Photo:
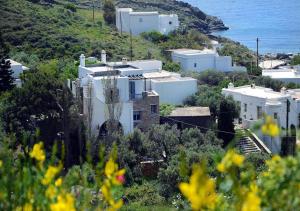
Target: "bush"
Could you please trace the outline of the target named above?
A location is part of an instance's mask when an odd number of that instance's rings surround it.
[[[104,1],[103,10],[104,14],[103,15],[104,19],[107,24],[115,24],[116,9],[115,8],[114,4],[112,0],[106,0]]]
[[[73,12],[76,12],[77,10],[76,6],[74,4],[70,3],[67,4],[63,6],[65,7],[65,8]]]
[[[179,72],[181,69],[180,65],[178,63],[170,62],[166,62],[168,63],[164,63],[163,68],[165,70],[171,72]]]

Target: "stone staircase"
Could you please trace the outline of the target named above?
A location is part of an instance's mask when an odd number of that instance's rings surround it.
[[[256,153],[260,153],[261,151],[261,150],[253,140],[244,132],[243,130],[242,135],[238,142],[237,140],[236,147],[238,147],[240,149],[241,153],[245,154]]]

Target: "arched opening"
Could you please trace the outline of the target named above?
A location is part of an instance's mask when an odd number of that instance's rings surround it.
[[[107,136],[108,135],[110,134],[108,133],[118,133],[123,134],[123,129],[122,124],[118,121],[114,121],[108,120],[104,122],[101,126],[99,130],[99,136],[97,137],[102,138],[103,138]]]

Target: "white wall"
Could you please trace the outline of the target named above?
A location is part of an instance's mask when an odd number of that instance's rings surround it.
[[[172,31],[176,30],[179,26],[179,23],[178,16],[174,14],[172,15],[159,15],[159,29],[160,33],[164,34],[168,34]]]
[[[181,105],[186,98],[191,95],[195,94],[197,91],[197,82],[195,79],[180,81],[161,81],[153,79],[151,82],[152,90],[153,90],[159,94],[160,104],[166,104]]]
[[[159,17],[158,12],[157,14],[145,15],[139,14],[141,15],[130,15],[130,27],[133,35],[137,35],[143,32],[159,31]]]
[[[137,60],[139,61],[128,62],[128,64],[135,66],[143,70],[143,73],[156,72],[159,70],[162,70],[162,61],[156,60]]]
[[[98,136],[99,132],[99,129],[102,125],[108,118],[108,112],[103,93],[102,79],[96,78],[89,77],[92,81],[92,102],[93,106],[92,123],[92,131],[93,135]],[[119,90],[120,96],[121,106],[121,113],[120,122],[123,128],[125,134],[133,132],[133,103],[129,101],[129,89],[128,91],[129,82],[127,76],[118,78],[117,86]],[[84,110],[84,114],[87,115],[88,113],[87,107],[88,103],[87,95],[84,95],[83,106]],[[87,89],[87,82],[83,88],[84,88],[84,93],[88,93],[85,89]]]
[[[128,34],[131,31],[133,35],[137,35],[143,32],[157,31],[166,34],[178,28],[179,26],[178,16],[174,14],[172,15],[161,15],[160,16],[158,12],[135,12],[130,8],[120,8],[116,10],[116,25],[119,31],[127,32]],[[168,24],[171,22],[173,24]]]
[[[215,69],[218,70],[226,72],[231,71],[232,71],[232,60],[231,56],[217,56],[216,58],[215,56],[216,62],[216,64]]]

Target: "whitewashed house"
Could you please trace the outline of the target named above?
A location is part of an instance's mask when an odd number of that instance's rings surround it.
[[[231,56],[219,56],[218,52],[216,50],[216,46],[214,46],[213,49],[193,50],[195,49],[179,49],[171,50],[172,54],[171,52],[172,61],[180,64],[182,70],[187,71],[194,71],[199,72],[204,71],[209,69],[214,70],[226,72],[236,70],[246,71],[245,67],[240,67],[232,66],[232,60]]]
[[[15,82],[14,82],[17,87],[20,87],[22,84],[20,77],[21,74],[25,71],[29,70],[29,68],[22,65],[22,64],[11,59],[8,59],[10,63],[12,72],[13,72],[12,77],[14,78]]]
[[[300,66],[293,66],[295,67],[287,66],[282,66],[284,67],[280,67],[277,69],[263,69],[262,72],[262,76],[265,76],[270,77],[275,80],[279,80],[286,83],[291,83],[300,84]]]
[[[159,104],[164,103],[168,103],[177,105],[182,104],[186,97],[194,94],[197,90],[197,83],[196,79],[186,77],[184,78],[178,74],[165,71],[162,70],[162,62],[157,60],[145,60],[128,62],[125,58],[122,62],[107,62],[105,51],[102,51],[102,62],[89,65],[85,65],[85,56],[81,54],[80,61],[78,83],[83,91],[83,112],[85,116],[90,116],[90,123],[92,134],[96,136],[102,133],[106,122],[108,121],[107,100],[104,94],[104,81],[111,80],[115,80],[117,88],[117,92],[121,109],[119,117],[119,122],[122,129],[125,134],[132,132],[135,126],[145,131],[151,124],[159,124]],[[75,91],[76,86],[74,81],[72,87],[74,95]]]
[[[271,89],[263,87],[255,86],[254,84],[245,86],[238,87],[234,87],[231,82],[228,87],[222,89],[222,94],[226,96],[232,96],[234,100],[240,104],[240,118],[242,122],[243,127],[249,129],[256,123],[263,119],[263,113],[273,117],[281,128],[286,128],[287,114],[287,102],[291,103],[290,104],[290,110],[288,114],[289,121],[288,122],[290,128],[292,126],[299,127],[300,99],[300,91],[294,90],[288,90],[288,91],[284,88],[282,88],[281,92],[276,92]],[[267,146],[273,153],[279,153],[281,149],[281,142],[280,138],[276,138],[272,139],[269,137],[265,136],[259,131],[255,131],[259,137]]]
[[[164,15],[160,15],[157,11],[151,12],[134,12],[132,8],[116,8],[116,25],[118,30],[122,32],[126,32],[130,33],[130,31],[133,35],[137,35],[143,32],[157,31],[165,35],[172,31],[176,30],[179,26],[179,22],[177,14]]]

